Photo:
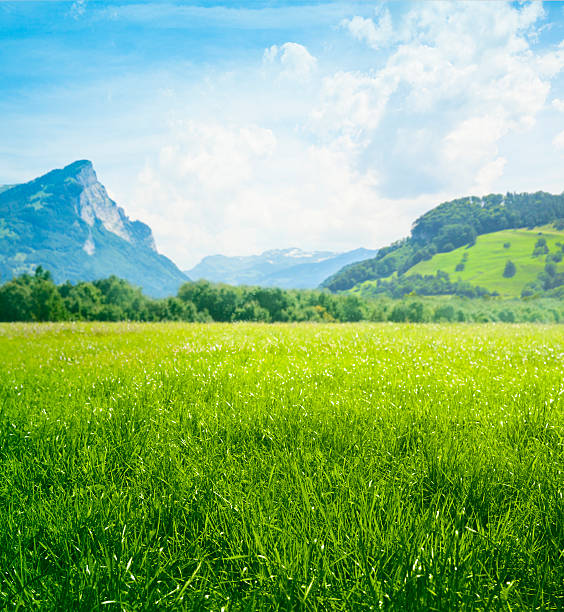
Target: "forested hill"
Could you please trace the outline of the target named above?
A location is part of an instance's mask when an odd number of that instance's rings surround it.
[[[462,246],[474,244],[478,235],[504,230],[540,226],[552,223],[564,226],[564,194],[554,195],[544,192],[524,193],[491,194],[482,198],[474,197],[462,198],[443,203],[418,218],[413,225],[411,236],[380,250],[375,258],[346,266],[323,282],[321,286],[335,292],[349,289],[356,285],[365,281],[386,278],[396,272],[401,275],[420,262],[431,259],[435,254],[449,252]]]

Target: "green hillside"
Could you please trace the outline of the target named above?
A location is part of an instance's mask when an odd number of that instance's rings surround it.
[[[482,197],[471,196],[442,203],[414,221],[410,236],[379,250],[376,257],[346,266],[325,280],[320,286],[334,292],[346,291],[367,281],[374,281],[375,293],[387,292],[396,298],[411,292],[427,295],[455,294],[475,297],[489,293],[488,287],[465,280],[456,281],[443,269],[437,278],[429,274],[421,275],[424,271],[435,271],[444,266],[456,267],[460,262],[458,250],[473,247],[478,237],[513,230],[529,231],[533,228],[545,227],[552,234],[556,230],[564,230],[564,194],[555,195],[540,191],[533,193],[490,194]],[[544,261],[552,264],[542,272],[545,276],[537,279],[534,271],[538,268],[533,261],[532,280],[537,286],[525,289],[534,293],[550,291],[564,286],[564,274],[558,272],[552,262]],[[500,288],[513,294],[522,277]],[[514,249],[526,269],[527,255],[516,245]],[[496,272],[485,265],[473,273],[486,272],[493,275],[489,281],[495,280]],[[490,284],[494,291],[499,291],[498,281]],[[432,264],[417,268],[418,264],[433,260]],[[499,256],[504,266],[507,261],[501,251]],[[442,254],[447,260],[435,259],[436,254]],[[485,247],[488,258],[491,249]],[[468,267],[467,277],[472,276]],[[434,264],[440,260],[440,267]]]
[[[556,254],[561,251],[561,247],[564,243],[564,231],[558,231],[552,226],[544,226],[539,228],[505,230],[478,236],[475,245],[470,247],[461,247],[450,252],[436,254],[430,260],[422,261],[408,270],[407,277],[415,274],[426,275],[435,274],[440,270],[449,274],[452,279],[469,282],[506,296],[520,296],[525,285],[535,281],[546,265],[546,253],[533,254],[538,238],[545,238],[549,253]],[[503,276],[507,260],[515,263],[515,276],[508,278]],[[557,263],[557,272],[564,272],[564,264]],[[456,271],[458,264],[464,264],[464,269]]]

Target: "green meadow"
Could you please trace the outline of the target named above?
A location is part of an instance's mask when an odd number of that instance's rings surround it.
[[[409,270],[406,274],[434,274],[439,270],[446,272],[454,279],[459,279],[485,288],[491,291],[497,291],[503,296],[519,297],[523,288],[527,283],[535,281],[539,273],[543,272],[547,258],[543,255],[532,256],[538,238],[544,237],[550,253],[557,253],[564,242],[564,231],[558,231],[552,226],[544,226],[529,230],[525,229],[506,230],[478,236],[475,245],[456,249],[447,253],[438,253],[429,260],[418,263]],[[514,277],[506,278],[502,275],[508,259],[515,264],[516,270]],[[464,269],[458,272],[455,267],[463,261]],[[562,271],[560,264],[558,271]]]
[[[0,609],[25,610],[561,610],[564,606],[563,513],[564,327],[556,325],[234,324],[65,324],[0,324]]]

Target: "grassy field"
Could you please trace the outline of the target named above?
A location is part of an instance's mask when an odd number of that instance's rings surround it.
[[[0,608],[79,610],[274,610],[371,610],[555,610],[563,608],[563,514],[564,327],[554,326],[353,324],[349,325],[11,324],[0,328]]]
[[[561,250],[557,243],[564,243],[564,231],[557,231],[551,225],[530,230],[525,229],[507,230],[478,236],[475,245],[469,248],[463,247],[450,252],[437,254],[430,260],[421,262],[410,269],[406,274],[434,274],[439,270],[446,272],[454,279],[460,279],[493,291],[498,291],[501,295],[518,297],[526,283],[535,281],[539,273],[544,270],[546,256],[532,256],[536,241],[542,236],[545,240],[551,253]],[[516,274],[511,278],[503,278],[503,272],[508,259],[516,265]],[[467,257],[463,271],[456,271],[457,264],[462,263],[465,253]],[[509,249],[503,246],[509,242]],[[561,271],[562,263],[557,267]]]

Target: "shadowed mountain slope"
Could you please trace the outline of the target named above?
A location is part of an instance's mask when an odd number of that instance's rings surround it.
[[[174,294],[182,283],[189,280],[171,260],[157,252],[151,229],[141,221],[131,221],[108,195],[104,187],[98,180],[91,162],[81,159],[60,170],[54,170],[32,181],[0,190],[0,273],[2,281],[25,272],[32,272],[39,264],[51,272],[55,282],[93,280],[114,274],[140,287],[148,294],[156,297]]]

